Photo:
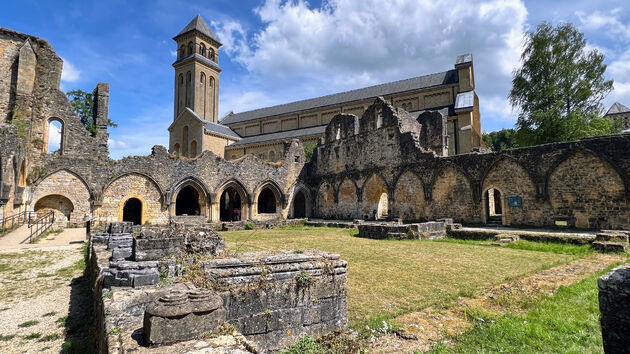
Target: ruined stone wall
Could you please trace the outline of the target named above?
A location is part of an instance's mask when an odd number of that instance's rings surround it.
[[[169,155],[164,147],[158,146],[154,147],[152,155],[143,157],[130,157],[117,161],[102,163],[62,156],[49,162],[41,167],[49,176],[36,179],[32,186],[34,196],[31,200],[32,207],[38,199],[47,195],[58,194],[64,178],[69,178],[68,172],[86,183],[67,193],[68,198],[78,203],[79,199],[85,197],[84,202],[87,206],[87,213],[97,217],[98,222],[122,221],[122,212],[125,202],[131,198],[138,198],[142,203],[142,221],[154,224],[164,223],[171,216],[175,216],[177,196],[184,187],[191,186],[198,192],[201,206],[201,219],[220,222],[219,203],[223,191],[230,187],[235,188],[241,197],[243,210],[242,219],[263,220],[273,218],[286,218],[289,213],[289,200],[291,200],[296,181],[304,164],[304,153],[302,145],[298,141],[288,144],[285,158],[277,163],[271,164],[249,155],[240,160],[228,162],[207,151],[195,159],[179,158],[173,155]],[[272,214],[259,214],[256,209],[257,197],[265,187],[271,188],[275,193],[277,212]],[[58,171],[67,171],[60,175]]]
[[[630,228],[630,134],[614,135],[583,139],[573,142],[549,144],[494,153],[472,153],[448,157],[442,157],[423,151],[406,117],[387,103],[377,101],[359,120],[360,129],[355,131],[356,120],[342,114],[333,119],[327,129],[326,140],[317,147],[313,161],[307,165],[302,181],[314,196],[313,216],[322,218],[343,219],[379,217],[379,209],[387,210],[388,217],[398,217],[408,220],[431,220],[449,218],[468,223],[485,223],[488,219],[486,191],[494,187],[500,192],[501,218],[504,225],[555,226],[558,221],[577,228]],[[382,206],[385,198],[379,198],[385,193],[387,197],[387,207]]]

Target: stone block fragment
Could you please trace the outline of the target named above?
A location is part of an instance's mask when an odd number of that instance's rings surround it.
[[[599,299],[599,305],[601,316],[600,321],[602,332],[604,351],[607,353],[630,353],[630,264],[626,264],[615,268],[598,279]]]

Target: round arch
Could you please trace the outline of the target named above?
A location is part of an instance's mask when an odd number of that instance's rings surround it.
[[[137,176],[144,178],[152,183],[157,189],[159,193],[160,197],[160,202],[163,203],[165,199],[165,194],[164,190],[160,184],[156,180],[150,176],[144,173],[136,171],[131,171],[133,172],[128,172],[115,177],[109,180],[106,184],[102,189],[102,196],[108,188],[116,181],[125,177],[132,176],[136,175]]]
[[[389,211],[389,187],[386,181],[380,173],[373,173],[364,181],[362,188],[362,194],[363,198],[362,207],[362,211],[366,219],[377,219],[387,216]]]
[[[142,196],[132,194],[121,200],[119,204],[119,210],[118,221],[130,221],[134,223],[134,225],[141,225],[146,223],[146,203]]]
[[[311,218],[312,202],[312,197],[310,192],[308,188],[303,185],[299,184],[294,187],[289,207],[289,218]]]
[[[506,218],[507,212],[507,198],[505,193],[499,188],[493,185],[482,189],[482,222],[486,224],[505,225],[507,222]]]
[[[61,224],[69,222],[72,219],[75,207],[74,204],[68,196],[61,194],[48,194],[38,199],[35,203],[33,209],[35,212],[46,211],[53,211],[55,215],[56,222]]]
[[[54,152],[49,151],[48,147],[49,143],[51,126],[53,122],[57,122],[60,124],[59,151],[59,155],[63,155],[65,144],[65,131],[66,125],[64,119],[58,117],[52,116],[54,117],[50,117],[44,121],[45,123],[43,138],[42,152],[49,154]]]

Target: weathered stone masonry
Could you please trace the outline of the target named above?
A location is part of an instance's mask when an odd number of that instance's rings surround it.
[[[502,223],[506,225],[554,226],[559,220],[578,228],[630,229],[630,135],[626,134],[590,138],[568,143],[557,143],[510,150],[498,153],[472,153],[449,157],[438,157],[420,143],[421,125],[408,119],[403,111],[395,108],[384,101],[378,100],[361,118],[351,115],[339,115],[330,122],[325,139],[318,145],[312,162],[305,167],[304,182],[316,203],[313,208],[313,215],[322,218],[373,218],[383,213],[408,220],[433,220],[446,217],[469,223],[487,223],[486,191],[491,188],[499,189],[503,212]],[[521,206],[508,206],[509,197],[520,197]]]

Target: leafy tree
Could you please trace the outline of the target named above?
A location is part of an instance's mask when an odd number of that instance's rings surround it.
[[[496,152],[497,151],[519,147],[514,140],[514,138],[516,131],[513,129],[501,129],[503,130],[487,133],[483,131],[482,137],[487,147],[491,150]]]
[[[524,50],[521,56],[522,66],[514,72],[509,99],[513,107],[520,109],[515,140],[521,146],[540,144],[551,142],[576,140],[587,136],[609,134],[613,130],[610,122],[600,117],[602,110],[601,100],[612,90],[613,84],[612,80],[605,80],[603,75],[605,71],[604,56],[596,50],[586,50],[586,41],[583,34],[570,23],[562,24],[555,27],[545,22],[538,25],[535,32],[528,32],[525,37]]]
[[[93,94],[79,89],[76,90],[68,91],[67,94],[75,111],[80,118],[81,122],[84,126],[91,134],[92,136],[96,136],[97,130],[93,114],[93,109],[94,105]],[[108,126],[115,127],[118,125],[108,119]]]
[[[314,151],[315,145],[311,146],[309,145],[305,145],[304,148],[305,154],[305,158],[306,162],[310,162],[312,159]]]

